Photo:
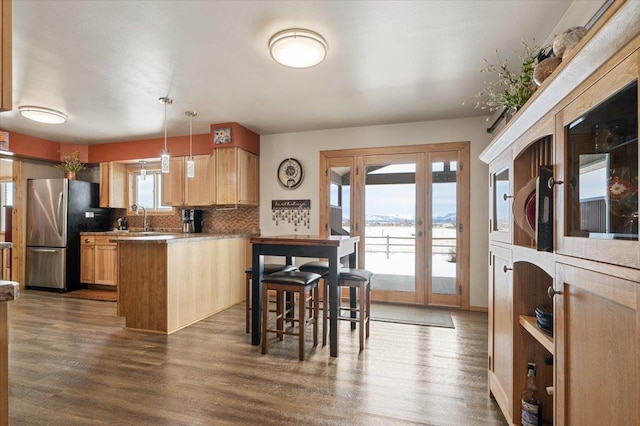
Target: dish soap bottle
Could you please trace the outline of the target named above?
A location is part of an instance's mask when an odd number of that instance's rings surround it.
[[[526,386],[521,398],[521,422],[522,426],[539,426],[541,417],[539,400],[537,394],[537,388],[535,383],[536,369],[536,363],[529,362],[527,369],[527,377]]]

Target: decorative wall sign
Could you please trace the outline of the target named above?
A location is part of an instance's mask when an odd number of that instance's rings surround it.
[[[231,128],[228,127],[224,128],[214,129],[214,144],[227,144],[231,143]]]
[[[4,131],[0,131],[0,151],[9,151],[9,133]]]
[[[272,200],[272,219],[275,223],[276,227],[284,223],[292,224],[296,227],[293,230],[297,232],[299,226],[310,229],[310,221],[309,217],[310,207],[310,200]]]

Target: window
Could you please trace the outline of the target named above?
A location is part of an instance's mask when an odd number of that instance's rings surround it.
[[[129,205],[136,204],[145,207],[147,212],[166,213],[172,212],[172,207],[162,205],[162,175],[158,165],[148,165],[146,169],[146,176],[141,176],[139,168],[130,169],[128,173],[130,194],[129,199]]]

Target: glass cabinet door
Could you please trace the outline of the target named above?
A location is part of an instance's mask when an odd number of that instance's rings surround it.
[[[490,213],[490,236],[492,240],[511,243],[512,219],[511,209],[513,189],[512,180],[511,156],[496,159],[490,166]]]
[[[602,239],[638,240],[638,95],[637,81],[628,85],[594,108],[565,126],[567,146],[567,227],[566,231],[568,236]]]

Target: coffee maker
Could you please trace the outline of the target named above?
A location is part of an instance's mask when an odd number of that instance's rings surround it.
[[[183,209],[182,213],[183,233],[201,233],[203,225],[202,210],[198,209]]]

